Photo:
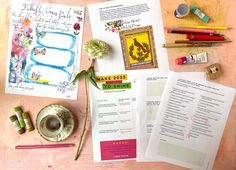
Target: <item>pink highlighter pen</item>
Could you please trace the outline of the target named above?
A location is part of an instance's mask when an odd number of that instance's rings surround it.
[[[203,63],[207,63],[207,56],[208,58],[207,52],[202,52],[204,53],[200,53],[198,54],[192,55],[181,57],[176,59],[176,63],[177,65],[188,64],[192,64]]]

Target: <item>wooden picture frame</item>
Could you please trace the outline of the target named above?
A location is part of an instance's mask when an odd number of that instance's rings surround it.
[[[156,68],[158,67],[156,54],[154,41],[153,32],[152,26],[145,26],[147,27],[142,27],[128,30],[120,31],[120,37],[123,54],[125,68],[126,70],[141,69],[145,69]]]

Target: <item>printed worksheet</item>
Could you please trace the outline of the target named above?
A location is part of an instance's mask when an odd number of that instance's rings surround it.
[[[235,94],[234,89],[204,80],[197,79],[194,75],[186,75],[183,73],[170,72],[163,94],[163,96],[157,114],[154,127],[149,142],[146,152],[146,157],[163,161],[193,169],[204,170],[212,169],[215,158],[220,142],[226,122]]]
[[[137,90],[136,95],[137,99],[137,107],[136,126],[137,132],[136,130],[137,140],[137,159],[135,160],[142,162],[147,162],[160,161],[154,158],[149,158],[145,157],[145,154],[148,144],[155,122],[156,117],[162,97],[162,94],[168,77],[168,73],[162,73],[158,72],[154,71],[156,72],[151,72],[147,74],[145,73],[138,77],[137,79],[136,86]],[[184,77],[189,76],[193,76],[196,78],[203,80],[205,77],[205,73],[203,72],[186,72],[182,74],[180,74]]]
[[[61,5],[24,0],[20,1],[16,0],[12,0],[11,7],[11,13],[9,39],[8,59],[6,81],[6,93],[29,95],[70,99],[76,99],[77,95],[78,85],[72,85],[71,82],[75,74],[79,70],[82,39],[83,31],[84,9],[83,7]]]
[[[88,5],[88,9],[89,13],[93,36],[94,39],[101,39],[108,43],[111,47],[112,51],[109,56],[101,60],[98,60],[99,71],[114,71],[135,70],[155,68],[159,71],[168,71],[169,69],[167,51],[161,45],[165,43],[164,30],[160,5],[159,0],[120,0],[118,1],[111,1]]]
[[[96,79],[98,84],[101,89],[100,91],[90,83],[90,102],[92,122],[93,153],[95,162],[108,161],[114,161],[132,159],[136,159],[136,116],[136,97],[135,88],[136,74],[126,72],[118,73],[119,74],[111,73],[113,74],[103,73],[98,72]]]
[[[161,73],[154,71],[156,72],[153,72],[148,74],[144,74],[138,77],[136,84],[137,92],[136,91],[137,108],[136,125],[137,133],[136,131],[137,141],[137,161],[154,161],[153,159],[149,159],[145,158],[145,154],[148,143],[154,124],[157,112],[158,109],[160,104],[162,95],[165,85],[167,79],[168,73]]]

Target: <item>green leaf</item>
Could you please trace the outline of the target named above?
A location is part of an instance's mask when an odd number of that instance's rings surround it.
[[[87,71],[86,70],[82,70],[81,72],[77,74],[72,82],[74,84],[76,84],[74,83],[82,77],[86,75]]]
[[[95,73],[94,68],[95,67],[91,66],[90,67],[87,71],[87,72],[92,79],[96,82],[96,77]]]
[[[93,86],[94,85],[97,89],[101,90],[100,89],[97,84],[95,78],[94,79],[90,73],[92,72],[87,72],[86,76],[87,78],[90,82],[90,84],[91,82]]]

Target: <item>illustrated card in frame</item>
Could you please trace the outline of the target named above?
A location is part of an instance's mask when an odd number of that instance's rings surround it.
[[[158,67],[156,54],[154,40],[153,35],[153,31],[152,26],[145,26],[147,27],[142,27],[128,30],[120,31],[120,36],[123,54],[125,67],[126,70],[141,69],[145,69],[156,68]]]

